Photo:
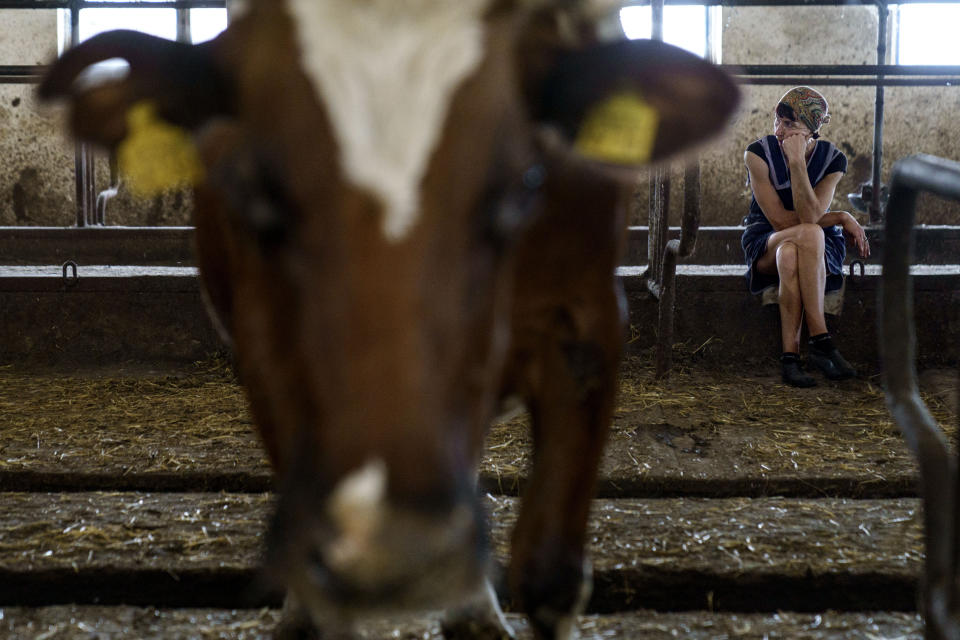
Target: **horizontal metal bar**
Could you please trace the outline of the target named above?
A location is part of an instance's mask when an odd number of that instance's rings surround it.
[[[45,65],[0,65],[0,75],[12,77],[42,75],[50,68]]]
[[[664,0],[664,5],[692,5],[738,7],[770,7],[793,6],[840,6],[859,5],[876,6],[880,0]],[[947,4],[954,3],[958,0],[897,0],[896,4],[917,4],[921,3],[940,4]],[[646,6],[650,5],[651,0],[630,0],[624,4]],[[891,0],[888,4],[894,4]]]
[[[7,84],[32,84],[39,83],[49,67],[41,65],[0,65],[0,85]]]
[[[951,76],[960,77],[960,65],[783,65],[729,65],[718,65],[727,72],[738,77],[751,76],[874,76],[901,77],[932,76],[936,78]],[[0,65],[0,75],[32,75],[46,72],[46,65]]]
[[[149,0],[128,0],[124,2],[117,2],[89,0],[0,0],[0,9],[46,9],[69,8],[74,5],[84,8],[99,6],[105,7],[152,6],[185,8],[220,7],[225,6],[224,1],[210,0],[169,0],[153,2]],[[839,6],[860,5],[875,6],[878,0],[668,0],[664,0],[665,5],[682,5],[699,4],[705,6],[748,7],[815,6]],[[954,3],[958,0],[898,0],[897,4],[917,4],[921,3],[944,4]],[[636,0],[625,4],[649,6],[651,0]]]
[[[952,78],[924,79],[867,79],[819,78],[791,77],[751,78],[736,78],[738,84],[755,86],[768,85],[805,85],[828,86],[875,86],[879,85],[897,87],[960,87],[960,76]],[[5,75],[0,71],[0,85],[19,84],[39,84],[43,78],[43,74],[29,75]]]
[[[960,76],[945,78],[926,78],[908,79],[900,78],[864,79],[825,77],[815,78],[792,76],[768,77],[761,78],[741,77],[735,78],[738,83],[744,85],[804,85],[827,86],[874,86],[878,85],[896,87],[960,87]],[[0,68],[0,85],[13,84],[38,84],[44,77],[42,73],[31,75],[6,75]]]
[[[919,78],[915,79],[903,78],[882,78],[882,79],[823,77],[812,78],[799,76],[769,77],[736,77],[738,83],[746,85],[809,85],[832,86],[890,86],[911,87],[934,86],[960,86],[960,75],[954,77],[936,78]]]
[[[960,65],[803,65],[782,65],[756,64],[754,65],[720,65],[721,68],[734,75],[747,76],[784,75],[796,75],[815,76],[819,75],[842,76],[875,76],[879,75],[900,76],[960,76]]]
[[[28,10],[33,9],[69,9],[75,7],[79,9],[150,8],[176,8],[180,9],[193,8],[225,8],[225,0],[125,0],[121,1],[75,0],[0,0],[0,9]]]
[[[876,6],[880,0],[752,0],[704,0],[702,4],[714,6],[718,5],[732,7],[768,7],[791,6],[824,6],[861,5]],[[942,4],[954,3],[958,0],[898,0],[884,4],[917,4],[921,3]],[[669,4],[700,4],[699,0],[664,0]]]
[[[16,10],[20,9],[24,10],[33,9],[65,9],[69,8],[69,2],[56,0],[38,0],[34,2],[21,2],[6,0],[0,0],[0,9],[12,9]]]

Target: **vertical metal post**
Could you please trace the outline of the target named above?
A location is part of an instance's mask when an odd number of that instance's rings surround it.
[[[694,252],[701,218],[702,204],[701,174],[699,157],[688,160],[684,170],[684,205],[681,229],[680,241],[677,251],[679,257],[688,257]]]
[[[663,26],[664,0],[651,0],[651,40],[663,41]]]
[[[673,308],[675,296],[674,287],[674,277],[676,253],[666,251],[669,226],[669,206],[670,184],[669,168],[660,166],[650,172],[649,224],[648,229],[648,288],[658,299],[658,334],[656,352],[656,374],[659,379],[667,375],[672,361],[671,354],[673,339]],[[651,0],[651,40],[663,41],[664,0]]]
[[[77,227],[85,227],[90,219],[94,200],[94,178],[95,174],[93,154],[87,144],[77,143],[75,147],[75,211]],[[78,2],[74,0],[70,4],[70,46],[73,47],[79,44],[79,15],[80,11]]]
[[[648,288],[655,296],[660,297],[660,291],[663,281],[663,273],[664,253],[667,242],[669,227],[669,214],[670,178],[667,169],[661,167],[650,171],[650,178],[648,228]]]
[[[648,226],[648,287],[659,299],[663,262],[663,253],[667,238],[668,227],[669,185],[669,174],[662,166],[650,171]],[[651,0],[651,40],[663,41],[664,0]]]
[[[192,43],[192,39],[190,15],[190,8],[176,8],[177,21],[176,40],[179,42],[188,44]]]
[[[662,279],[663,253],[667,238],[668,227],[669,185],[669,174],[662,166],[650,171],[648,226],[648,282],[652,285],[651,289],[659,298],[659,289]],[[651,40],[663,41],[664,0],[651,0]]]
[[[83,144],[84,166],[84,173],[83,177],[84,189],[84,199],[83,203],[84,217],[86,221],[95,223],[96,183],[96,168],[94,152],[90,145]]]
[[[883,218],[883,213],[881,205],[881,179],[884,111],[884,86],[878,82],[876,89],[874,129],[872,179],[871,200],[869,210],[869,219],[872,224],[879,224]],[[886,65],[886,52],[887,26],[889,11],[886,0],[878,0],[878,28],[877,65]],[[878,73],[877,80],[883,80],[883,74]]]
[[[71,26],[70,37],[70,46],[73,47],[79,44],[79,7],[76,0],[73,0],[70,5],[70,22]]]

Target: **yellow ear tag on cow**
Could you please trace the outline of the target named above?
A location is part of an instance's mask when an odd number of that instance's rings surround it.
[[[170,124],[158,118],[152,102],[143,101],[133,105],[127,113],[128,134],[118,149],[118,163],[121,171],[126,175],[132,193],[141,196],[154,196],[167,189],[196,183],[202,175],[202,166],[196,149],[189,135],[184,129]]]
[[[646,163],[651,159],[659,123],[659,115],[655,108],[646,103],[639,94],[631,91],[614,94],[588,111],[574,142],[574,149],[585,157],[604,162],[629,165]]]

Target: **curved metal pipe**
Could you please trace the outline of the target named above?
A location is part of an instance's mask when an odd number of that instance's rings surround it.
[[[684,176],[684,206],[679,239],[670,240],[664,247],[658,287],[659,300],[658,315],[658,335],[655,366],[655,376],[660,379],[667,376],[672,365],[672,354],[676,289],[676,267],[678,259],[689,257],[695,249],[701,214],[701,191],[699,161],[695,160],[685,165]],[[664,212],[664,226],[666,226],[666,212]]]
[[[884,237],[883,277],[879,293],[880,352],[882,357],[887,404],[919,466],[921,494],[923,498],[926,545],[925,578],[923,585],[924,608],[927,624],[926,637],[931,640],[960,639],[956,582],[958,571],[958,477],[956,460],[951,456],[948,442],[919,395],[915,365],[915,332],[913,318],[913,289],[909,271],[912,255],[914,212],[919,191],[928,191],[946,198],[960,201],[960,163],[918,154],[898,162],[892,174]]]

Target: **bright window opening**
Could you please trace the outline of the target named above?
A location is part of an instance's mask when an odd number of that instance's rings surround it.
[[[79,41],[84,41],[100,33],[117,29],[130,29],[171,40],[177,40],[177,10],[168,8],[90,8],[79,11]],[[196,8],[189,10],[190,36],[193,43],[203,42],[214,38],[227,27],[227,9],[213,8]],[[83,74],[91,80],[98,78],[120,77],[126,73],[128,66],[124,60],[112,59],[94,65]],[[61,53],[64,48],[69,45],[68,31],[69,11],[60,11],[59,16]]]
[[[190,17],[192,41],[195,43],[204,42],[214,38],[227,28],[227,13],[226,9],[211,8],[191,9]]]
[[[960,65],[960,38],[957,34],[957,29],[960,24],[960,3],[951,3],[931,4],[902,4],[895,8],[894,33],[894,63],[908,65]]]
[[[84,41],[100,33],[117,29],[131,29],[171,40],[176,40],[177,19],[175,9],[97,9],[84,9],[80,11],[79,34],[79,41]]]
[[[708,17],[710,8],[700,5],[669,5],[664,7],[664,21],[663,25],[664,41],[682,48],[702,57],[708,57]],[[624,32],[629,39],[651,38],[652,27],[651,8],[647,6],[628,6],[620,9],[620,20]]]
[[[80,10],[79,40],[84,41],[100,33],[116,29],[130,29],[172,40],[177,39],[177,13],[175,9],[165,8],[131,8],[127,9],[105,8],[90,8]],[[196,8],[189,10],[191,39],[193,43],[203,42],[214,38],[227,27],[227,9],[217,8]],[[66,33],[66,25],[69,21],[69,13],[61,12],[61,33]]]

